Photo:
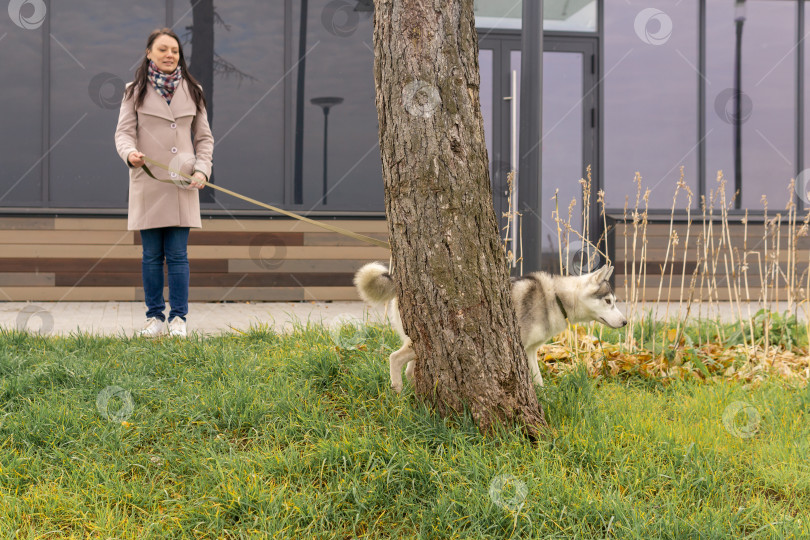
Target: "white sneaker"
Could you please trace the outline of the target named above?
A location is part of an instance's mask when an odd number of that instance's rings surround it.
[[[175,317],[169,322],[168,326],[169,332],[169,336],[174,337],[187,337],[187,330],[186,323],[183,319],[179,317]]]
[[[151,338],[160,336],[164,331],[164,322],[159,319],[153,317],[149,317],[146,321],[142,329],[136,334],[140,337],[147,337]]]

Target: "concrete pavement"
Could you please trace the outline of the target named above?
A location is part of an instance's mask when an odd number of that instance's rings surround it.
[[[278,331],[288,331],[296,324],[332,324],[336,321],[348,319],[355,321],[380,321],[385,319],[385,309],[372,307],[358,301],[352,302],[271,302],[249,303],[191,303],[187,319],[189,332],[211,335],[236,331],[244,331],[254,326],[265,325]],[[65,335],[77,332],[98,335],[132,335],[143,326],[145,318],[145,305],[140,302],[0,302],[0,328],[27,330],[44,334]],[[689,319],[720,319],[727,322],[738,318],[738,307],[729,303],[720,303],[710,306],[703,304],[693,304],[689,313]],[[618,305],[628,317],[640,318],[650,312],[658,319],[675,318],[678,310],[677,304],[671,304],[668,311],[665,304],[645,303],[632,310],[623,305]],[[757,312],[761,306],[754,303],[740,307],[744,320]],[[785,302],[771,305],[772,310],[782,313],[788,308]],[[800,320],[808,320],[805,311],[800,308],[796,312]],[[680,311],[685,314],[685,304]]]
[[[384,310],[373,308],[359,302],[274,302],[252,303],[191,303],[187,317],[188,331],[208,335],[247,330],[260,325],[266,325],[279,331],[288,331],[296,324],[331,324],[337,320],[378,321],[384,318]],[[145,305],[140,302],[0,302],[0,328],[27,330],[44,334],[65,335],[77,332],[99,335],[122,335],[131,336],[144,325],[145,317]]]

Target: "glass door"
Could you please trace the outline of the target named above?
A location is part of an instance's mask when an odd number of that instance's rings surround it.
[[[507,235],[505,214],[509,211],[509,187],[507,179],[510,171],[517,171],[518,130],[517,125],[519,106],[519,60],[515,70],[512,57],[520,52],[520,36],[516,34],[497,34],[490,31],[479,42],[479,61],[481,81],[480,98],[485,131],[485,138],[490,164],[490,177],[495,211],[500,223],[502,239]]]
[[[568,272],[579,273],[597,265],[598,259],[592,258],[589,263],[577,254],[583,247],[587,257],[593,253],[579,235],[589,238],[596,244],[595,234],[598,228],[597,183],[597,104],[595,43],[590,40],[571,40],[547,38],[544,42],[543,73],[542,206],[542,264],[546,270],[560,272],[560,242],[563,246],[562,262]],[[583,187],[590,189],[588,223],[584,223],[583,200]],[[591,181],[589,186],[583,186],[582,180],[588,181],[587,170],[591,166]],[[558,235],[557,219],[562,230]]]
[[[544,42],[543,77],[543,123],[542,154],[542,239],[522,238],[516,220],[508,229],[506,216],[517,207],[517,183],[510,189],[507,179],[508,172],[518,170],[521,53],[519,35],[496,35],[491,32],[481,39],[479,46],[479,61],[481,76],[481,99],[490,168],[494,207],[500,223],[502,237],[512,239],[509,249],[518,254],[520,243],[525,250],[540,244],[543,269],[559,272],[558,238],[556,216],[558,207],[561,228],[565,231],[566,225],[584,235],[582,188],[580,180],[586,177],[586,168],[591,165],[593,182],[591,186],[589,229],[595,233],[596,222],[597,135],[596,48],[595,41],[590,39],[545,37]],[[581,248],[583,243],[572,233],[569,237],[569,254]],[[536,270],[525,268],[524,273]]]

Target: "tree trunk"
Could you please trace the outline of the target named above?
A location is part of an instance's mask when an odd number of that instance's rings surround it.
[[[386,208],[393,259],[392,269],[405,331],[412,340],[416,357],[414,379],[415,393],[443,415],[469,410],[482,432],[489,432],[497,423],[519,423],[534,437],[546,423],[533,389],[511,299],[507,267],[492,202],[482,116],[480,112],[478,50],[472,0],[375,0],[375,81]]]

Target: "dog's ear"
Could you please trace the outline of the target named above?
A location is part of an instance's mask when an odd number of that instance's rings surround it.
[[[598,285],[602,280],[601,276],[602,276],[605,267],[601,267],[597,269],[582,277],[586,277],[588,281],[596,285]]]
[[[613,267],[609,265],[605,265],[590,274],[592,281],[596,284],[600,284],[605,281],[609,279],[613,272]]]

